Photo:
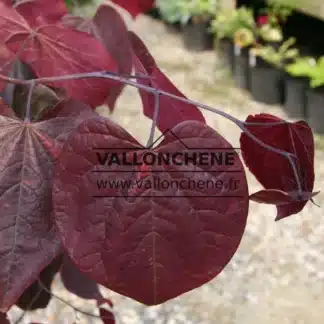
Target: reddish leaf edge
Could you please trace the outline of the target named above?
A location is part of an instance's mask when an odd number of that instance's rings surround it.
[[[252,194],[249,197],[249,199],[255,202],[263,204],[268,204],[277,206],[288,205],[292,203],[298,202],[302,202],[311,201],[317,206],[313,200],[313,197],[317,196],[321,191],[312,192],[308,192],[304,191],[300,192],[296,191],[289,192],[285,192],[277,189],[265,189]],[[292,215],[285,215],[280,216],[279,212],[274,221],[278,221]]]

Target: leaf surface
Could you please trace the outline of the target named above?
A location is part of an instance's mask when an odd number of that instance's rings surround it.
[[[223,188],[186,189],[180,190],[173,187],[164,190],[157,188],[132,187],[99,189],[97,181],[108,179],[112,181],[134,181],[142,178],[153,180],[153,173],[146,170],[142,175],[138,166],[114,165],[107,169],[100,165],[96,149],[109,147],[108,152],[120,153],[124,148],[130,158],[134,153],[142,157],[145,152],[174,152],[186,152],[188,147],[195,148],[198,152],[205,151],[212,147],[232,151],[230,144],[211,128],[201,123],[193,121],[183,122],[165,134],[164,140],[153,150],[146,150],[128,133],[110,120],[99,117],[83,122],[69,138],[64,147],[56,167],[53,196],[54,217],[64,244],[71,258],[80,270],[97,282],[112,290],[148,305],[158,304],[198,287],[217,276],[229,261],[237,249],[245,227],[248,210],[248,191],[243,165],[235,152],[233,165],[224,167],[219,165],[197,166],[191,164],[181,167],[164,165],[151,167],[155,171],[159,171],[159,178],[163,181],[194,179],[195,181],[222,180],[227,184],[231,177],[237,179],[239,184],[235,190],[228,192]],[[100,174],[100,170],[110,171]]]
[[[53,1],[43,0],[26,0],[18,3],[14,7],[26,20],[30,26],[36,27],[49,24],[54,24],[60,21],[62,17],[68,13],[68,11],[64,0],[57,0]]]
[[[277,215],[276,220],[281,219],[300,212],[304,207],[309,199],[313,198],[314,174],[314,144],[312,131],[305,121],[300,121],[293,123],[286,123],[275,125],[266,125],[268,124],[282,121],[283,120],[269,114],[260,114],[255,116],[249,115],[246,122],[264,123],[264,125],[247,126],[250,132],[265,143],[278,149],[294,154],[297,168],[297,172],[300,180],[303,193],[301,197],[297,196],[298,187],[292,168],[287,158],[274,152],[262,147],[243,132],[240,139],[242,152],[242,156],[248,168],[262,185],[266,189],[271,189],[272,191],[262,191],[257,195],[251,195],[260,202],[263,200],[266,204],[273,199],[274,203],[276,199],[283,200],[283,194],[273,190],[283,191],[290,196],[286,204],[277,204]]]
[[[0,3],[0,39],[5,42],[8,48],[15,53],[19,52],[19,58],[30,65],[38,77],[47,77],[90,72],[105,71],[116,72],[116,64],[110,55],[99,41],[87,34],[61,25],[47,25],[37,28],[37,30],[32,30],[24,18],[15,10]],[[101,104],[105,101],[109,87],[114,83],[110,81],[97,78],[84,78],[80,79],[66,80],[58,82],[47,82],[46,85],[57,87],[63,87],[69,96],[95,107]],[[22,41],[25,45],[22,51],[21,49]]]
[[[128,33],[132,44],[134,69],[136,73],[142,74],[152,77],[149,79],[138,78],[138,82],[144,85],[153,87],[183,98],[186,98],[173,84],[157,66],[156,63],[148,50],[138,36],[131,32]],[[176,125],[187,120],[193,120],[205,123],[205,120],[200,110],[196,107],[190,104],[178,101],[165,96],[161,95],[159,99],[159,112],[157,120],[157,126],[161,132],[171,129]],[[143,90],[139,90],[143,105],[145,115],[151,119],[153,118],[154,114],[155,100],[154,95]]]
[[[0,311],[7,311],[17,300],[29,285],[35,281],[41,271],[54,259],[61,249],[61,243],[52,219],[52,203],[51,198],[54,163],[62,148],[62,144],[72,130],[80,123],[81,119],[75,117],[75,111],[70,106],[71,118],[67,117],[67,112],[62,108],[62,117],[59,113],[55,118],[35,123],[26,123],[16,118],[11,109],[2,103],[0,107],[0,175],[0,208],[1,212],[0,233],[1,250],[0,257],[1,266],[0,271]]]

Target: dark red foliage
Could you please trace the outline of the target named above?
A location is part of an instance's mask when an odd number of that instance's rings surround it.
[[[138,14],[146,12],[152,8],[155,2],[155,0],[112,0],[112,2],[113,2],[126,10],[131,14],[133,18],[137,17]]]
[[[38,77],[51,76],[60,76],[68,74],[101,71],[105,70],[109,71],[116,72],[116,63],[101,43],[90,35],[63,26],[59,24],[55,25],[45,25],[37,28],[37,32],[34,33],[27,21],[15,10],[0,3],[0,39],[3,39],[8,48],[14,53],[19,53],[19,58],[23,61],[29,64],[36,73]],[[45,82],[47,84],[64,88],[69,96],[94,106],[94,107],[103,103],[107,96],[107,90],[112,82],[96,78],[88,79],[67,80],[55,83]],[[21,42],[25,42],[24,49],[21,51]],[[55,62],[53,56],[55,52]]]
[[[245,227],[248,208],[248,194],[246,180],[242,165],[237,155],[233,166],[227,166],[227,170],[238,170],[237,178],[241,185],[230,194],[241,196],[241,198],[221,198],[213,197],[223,192],[210,188],[203,190],[185,190],[178,192],[171,188],[164,192],[157,189],[146,190],[142,188],[136,193],[137,197],[118,189],[99,190],[96,186],[96,180],[101,179],[103,174],[91,172],[100,167],[94,148],[111,147],[112,151],[120,152],[121,148],[132,148],[140,154],[141,145],[124,130],[109,120],[101,118],[96,118],[82,123],[66,143],[57,165],[53,192],[54,216],[64,244],[75,264],[92,279],[112,290],[130,297],[148,305],[158,304],[199,286],[215,277],[229,261],[237,249]],[[187,150],[184,145],[204,151],[211,147],[231,149],[230,145],[214,130],[199,122],[188,121],[180,124],[173,129],[173,133],[166,133],[164,139],[152,152],[181,152]],[[165,165],[160,168],[162,180],[193,178],[216,179],[220,166],[209,166],[201,170],[203,174],[189,173],[200,168],[193,165],[186,166],[186,175],[178,167]],[[122,180],[129,179],[132,167],[112,166],[109,175],[109,180]],[[222,173],[223,178],[229,180],[231,173]],[[113,196],[101,199],[95,195]],[[203,196],[214,195],[210,198]]]
[[[95,299],[101,303],[104,299],[99,290],[97,283],[90,279],[83,273],[81,273],[78,269],[73,263],[68,255],[65,255],[62,267],[60,273],[61,279],[66,289],[72,293],[84,299]]]
[[[57,0],[53,1],[43,0],[26,0],[22,2],[19,2],[15,7],[18,12],[26,19],[30,26],[37,27],[42,26],[48,24],[54,24],[60,21],[62,17],[68,13],[66,5],[64,0]]]
[[[102,319],[104,324],[114,324],[116,323],[114,315],[112,312],[102,307],[100,307],[99,310],[101,319]]]
[[[298,213],[303,209],[308,200],[312,198],[312,194],[314,183],[314,144],[312,131],[308,125],[303,121],[292,123],[286,123],[278,125],[267,126],[266,123],[273,123],[283,121],[275,116],[267,114],[261,114],[253,116],[249,116],[245,122],[265,123],[264,125],[252,126],[247,126],[251,133],[268,145],[296,155],[294,159],[303,194],[298,196],[298,186],[291,166],[287,158],[261,146],[243,133],[240,140],[241,143],[242,155],[247,166],[261,184],[267,189],[271,189],[271,191],[264,191],[252,195],[250,198],[259,202],[270,203],[277,205],[278,214],[276,220]],[[279,190],[284,192],[273,191],[273,189]]]
[[[318,193],[314,191],[314,144],[311,129],[305,122],[287,123],[274,126],[269,125],[282,120],[268,114],[249,116],[247,121],[263,124],[246,126],[255,138],[242,133],[241,146],[244,162],[265,189],[249,195],[244,169],[238,154],[234,153],[233,164],[196,164],[191,160],[184,164],[133,165],[119,163],[109,166],[102,164],[104,154],[115,154],[116,158],[137,156],[142,162],[146,154],[181,154],[177,161],[183,161],[182,153],[234,152],[231,145],[207,124],[201,111],[185,97],[160,69],[141,39],[129,30],[117,10],[107,4],[99,6],[93,17],[85,18],[75,16],[68,11],[64,0],[30,0],[18,1],[0,0],[0,249],[0,324],[8,324],[7,312],[13,304],[25,309],[45,308],[49,302],[52,279],[58,271],[66,289],[82,298],[95,300],[104,324],[115,324],[112,302],[100,293],[99,284],[148,305],[158,304],[196,288],[216,277],[230,260],[238,247],[246,224],[249,200],[276,205],[278,210],[277,220],[299,212]],[[125,83],[125,78],[135,70],[137,81],[127,81],[140,88],[144,115],[153,120],[157,110],[156,123],[163,135],[159,144],[148,148],[143,147],[125,130],[110,120],[98,116],[94,109],[106,103],[112,111]],[[112,0],[116,4],[125,9],[134,17],[152,8],[154,0]],[[223,185],[185,188],[151,186],[158,178],[160,182],[177,183],[186,181],[219,183]],[[292,154],[298,179],[288,159],[270,149],[262,147],[258,141]],[[106,181],[130,181],[131,185],[101,187]],[[39,287],[44,288],[37,298]],[[235,187],[229,187],[234,179]],[[240,126],[239,121],[229,118]]]
[[[172,83],[159,68],[142,41],[133,32],[129,32],[129,36],[132,43],[133,53],[133,60],[135,72],[150,76],[152,78],[147,80],[139,78],[138,81],[141,84],[153,87],[162,90],[180,97],[186,98]],[[157,120],[157,126],[160,130],[162,132],[172,128],[183,121],[188,120],[195,120],[205,123],[205,120],[202,114],[198,108],[190,104],[177,101],[168,97],[161,95],[159,99],[159,114]],[[155,100],[154,95],[142,90],[139,90],[143,105],[145,117],[146,116],[152,119],[154,114]]]

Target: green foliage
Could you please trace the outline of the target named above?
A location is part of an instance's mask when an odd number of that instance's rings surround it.
[[[87,5],[93,2],[93,0],[65,0],[65,2],[68,8],[72,9],[76,6],[80,6]]]
[[[214,16],[217,10],[217,6],[218,2],[217,0],[157,0],[156,5],[159,9],[163,18],[167,21],[171,23],[178,21],[180,21],[184,24],[188,22],[191,17],[209,17]]]
[[[316,88],[319,87],[324,86],[324,55],[317,60],[316,65],[312,68],[310,72],[310,76],[311,80],[310,85],[312,88]]]
[[[211,30],[216,34],[218,39],[227,38],[234,38],[235,33],[240,29],[244,28],[248,30],[253,31],[256,27],[252,10],[248,8],[244,7],[239,8],[234,10],[223,10],[219,11],[217,15],[213,21],[212,20]]]
[[[185,0],[187,1],[182,1],[180,10],[181,12],[181,21],[183,24],[187,23],[190,18],[198,16],[199,17],[211,17],[215,15],[217,11],[218,0]]]
[[[279,42],[283,40],[283,34],[281,28],[278,26],[273,26],[270,24],[266,24],[258,28],[257,33],[260,38],[267,42]]]
[[[297,57],[293,63],[289,64],[285,67],[285,69],[290,75],[298,77],[311,77],[312,74],[314,69],[316,69],[316,60],[312,57]]]
[[[234,43],[241,48],[243,48],[251,45],[255,43],[255,36],[252,30],[247,28],[244,28],[244,27],[237,30],[234,35]]]
[[[181,10],[183,1],[185,0],[156,0],[156,7],[158,8],[163,19],[168,22],[171,23],[179,22],[181,20],[182,16]]]
[[[295,59],[299,55],[299,51],[297,48],[291,47],[295,44],[295,40],[294,38],[290,38],[284,42],[277,51],[274,47],[273,47],[269,45],[256,47],[252,49],[252,53],[256,56],[258,56],[269,63],[274,65],[279,68],[283,67],[287,60]]]

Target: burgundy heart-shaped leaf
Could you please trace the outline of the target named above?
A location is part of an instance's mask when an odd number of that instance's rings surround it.
[[[280,119],[269,114],[260,114],[253,116],[248,116],[246,122],[259,124],[245,126],[252,134],[265,143],[275,148],[295,155],[294,159],[296,166],[296,170],[301,186],[302,192],[306,194],[300,196],[291,194],[298,192],[298,186],[293,169],[287,158],[279,154],[261,146],[247,135],[243,132],[240,139],[243,158],[248,168],[262,185],[267,189],[283,191],[288,195],[284,198],[282,194],[277,191],[265,192],[252,196],[260,201],[264,200],[269,201],[278,199],[283,201],[287,199],[287,204],[277,204],[277,215],[276,220],[284,218],[301,211],[312,196],[314,181],[314,144],[312,131],[305,121],[299,121],[294,123],[284,122]]]
[[[138,14],[143,13],[144,13],[152,8],[154,4],[155,0],[112,0],[112,2],[113,2],[126,10],[131,14],[133,18],[136,18]]]
[[[246,179],[243,167],[238,155],[227,141],[211,128],[202,123],[191,121],[183,122],[164,135],[164,139],[155,149],[145,149],[128,133],[110,120],[98,117],[82,123],[66,142],[57,164],[53,192],[54,217],[64,244],[71,258],[78,268],[94,280],[112,290],[148,305],[158,304],[198,287],[216,277],[229,261],[238,247],[245,227],[248,210],[248,192]],[[125,163],[115,163],[105,168],[112,153],[115,158],[143,158],[145,153],[152,154],[188,154],[193,151],[199,154],[217,151],[233,152],[233,163],[229,165],[216,164],[197,165],[191,160],[182,166],[163,164],[159,166],[146,167]],[[176,188],[171,186],[166,189],[155,187],[148,188],[144,184],[138,187],[126,184],[152,180],[158,177],[162,181],[193,181],[205,183],[209,180],[213,183],[219,181],[224,184],[216,188],[213,186]],[[116,181],[122,181],[125,185],[115,187]],[[238,184],[235,188],[227,185],[234,182]],[[108,180],[111,185],[101,185]]]
[[[106,71],[117,72],[116,64],[111,56],[100,42],[90,35],[61,25],[45,25],[33,30],[22,16],[14,9],[0,3],[0,40],[14,53],[19,53],[19,58],[30,65],[38,77],[63,76],[70,74],[74,74],[101,71]],[[69,96],[95,107],[101,104],[105,101],[109,87],[115,84],[114,82],[97,78],[85,78],[81,79],[66,80],[58,82],[45,82],[50,86],[64,88]],[[25,43],[23,49],[21,47],[22,42]]]
[[[135,71],[140,74],[146,75],[150,77],[150,79],[146,79],[139,78],[138,81],[141,84],[159,89],[182,98],[186,98],[173,84],[158,67],[155,61],[144,44],[138,36],[132,32],[129,32],[129,36],[132,44],[133,54],[133,60]],[[161,132],[163,132],[186,120],[193,120],[205,123],[205,120],[200,110],[196,107],[190,104],[183,102],[161,95],[159,99],[159,114],[157,120],[157,126]],[[155,99],[154,95],[143,90],[139,90],[143,105],[145,115],[151,119],[152,119],[154,115]]]
[[[40,271],[50,263],[60,251],[61,243],[52,219],[52,203],[51,198],[54,163],[62,148],[62,144],[70,132],[81,122],[82,118],[75,116],[73,106],[70,107],[71,117],[69,118],[62,107],[62,117],[59,113],[56,118],[35,123],[27,123],[16,118],[12,110],[2,103],[0,107],[0,144],[0,169],[1,173],[0,182],[0,208],[1,212],[0,233],[0,239],[2,246],[0,277],[0,311],[6,311],[13,305],[28,286],[38,278]],[[95,113],[90,110],[93,117]]]
[[[26,0],[18,3],[13,7],[28,21],[31,26],[36,27],[49,24],[54,24],[60,21],[62,17],[68,13],[68,11],[64,0],[57,0],[53,1],[43,0]]]

